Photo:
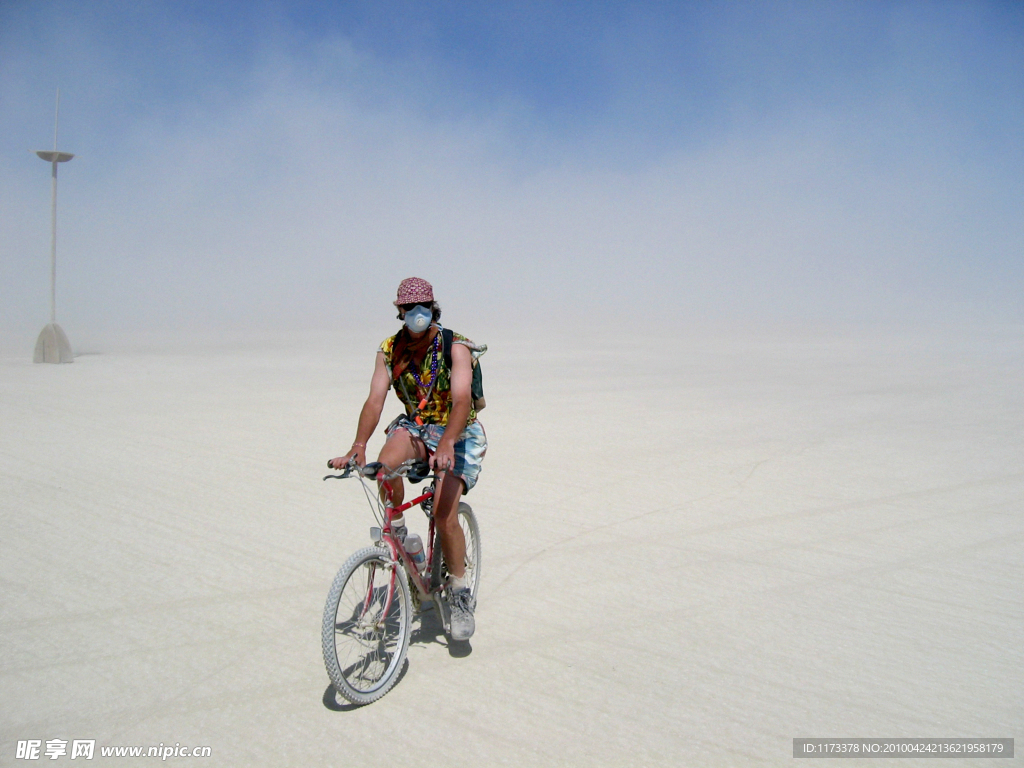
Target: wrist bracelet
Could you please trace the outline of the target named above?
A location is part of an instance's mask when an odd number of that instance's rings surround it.
[[[364,443],[354,442],[352,445],[353,447],[358,446],[366,448],[366,443]]]

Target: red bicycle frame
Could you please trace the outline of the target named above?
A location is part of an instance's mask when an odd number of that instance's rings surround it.
[[[392,521],[409,509],[433,497],[435,492],[433,485],[419,496],[396,507],[392,506],[392,489],[389,481],[380,483],[385,495],[385,524],[382,530],[381,540],[388,546],[392,559],[396,561],[401,560],[413,584],[420,593],[422,598],[431,598],[432,589],[421,573],[402,543],[397,540],[392,529]],[[435,522],[433,514],[429,515],[428,540],[425,550],[426,563],[432,563],[435,537]],[[392,570],[390,578],[388,592],[381,617],[387,617],[394,594],[397,570]],[[364,612],[369,608],[371,596],[368,592],[364,606]]]

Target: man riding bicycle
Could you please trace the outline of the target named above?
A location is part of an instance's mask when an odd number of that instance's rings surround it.
[[[348,453],[329,462],[333,467],[341,469],[353,458],[360,467],[366,465],[366,443],[378,425],[389,388],[393,386],[406,411],[389,425],[378,459],[390,472],[408,459],[426,460],[431,449],[430,467],[443,475],[434,498],[433,511],[449,576],[452,640],[468,640],[475,631],[475,603],[465,577],[465,538],[457,514],[460,497],[475,486],[487,445],[485,431],[476,417],[471,394],[473,353],[482,350],[462,335],[453,333],[450,352],[444,349],[440,307],[434,300],[432,286],[425,280],[413,277],[400,282],[395,303],[404,324],[400,331],[383,342],[378,350],[368,398],[360,413],[355,441]],[[400,477],[386,481],[394,506],[399,506],[404,500],[404,484]],[[450,369],[445,359],[450,355]]]

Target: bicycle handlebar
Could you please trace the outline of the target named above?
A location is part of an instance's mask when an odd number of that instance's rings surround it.
[[[411,482],[416,483],[436,476],[431,474],[428,463],[422,460],[410,459],[404,462],[384,477],[377,477],[385,467],[381,462],[371,462],[360,468],[353,457],[346,465],[344,472],[340,475],[327,475],[322,479],[346,479],[354,473],[372,480],[389,480],[399,477],[407,477]],[[332,465],[332,460],[327,462],[330,469],[338,469]]]

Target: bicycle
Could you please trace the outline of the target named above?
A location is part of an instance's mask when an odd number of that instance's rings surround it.
[[[322,627],[322,643],[325,666],[336,691],[353,704],[366,705],[384,696],[397,681],[410,642],[413,606],[418,614],[431,600],[436,607],[445,633],[450,633],[450,613],[446,617],[447,597],[447,570],[432,509],[438,474],[431,475],[426,461],[409,459],[387,475],[379,477],[385,467],[376,461],[361,468],[351,459],[341,475],[325,475],[324,480],[358,477],[377,522],[370,530],[373,545],[357,551],[346,560],[333,582],[326,601]],[[392,528],[392,520],[418,504],[429,520],[422,573]],[[474,600],[477,595],[480,576],[480,534],[476,518],[468,503],[459,502],[457,516],[466,540],[466,577]],[[432,481],[421,495],[398,506],[393,506],[387,480],[405,476],[412,483]],[[367,481],[381,480],[385,499],[380,497]]]

